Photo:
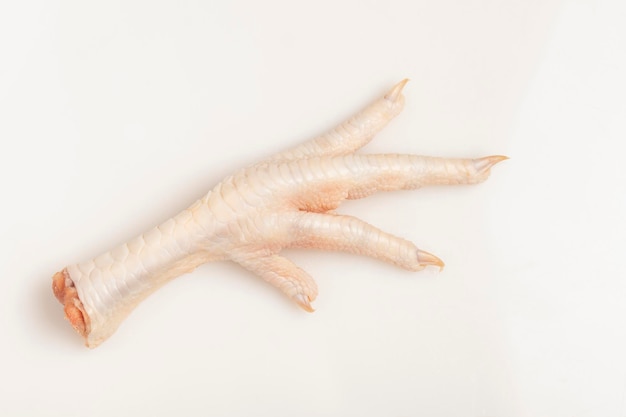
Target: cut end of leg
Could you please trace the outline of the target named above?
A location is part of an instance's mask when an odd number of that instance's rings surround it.
[[[410,79],[404,79],[393,87],[385,96],[385,99],[395,102],[401,97],[401,94],[404,87],[409,80]]]
[[[502,155],[493,155],[488,157],[479,158],[474,160],[474,165],[477,171],[481,174],[487,174],[492,167],[496,164],[502,161],[509,159],[509,157]]]
[[[58,272],[53,276],[52,289],[55,296],[60,303],[64,303],[64,296],[65,292],[66,280],[68,279],[67,275],[67,271],[65,270]]]
[[[65,316],[75,330],[86,339],[90,331],[90,325],[88,316],[84,310],[82,303],[79,298],[77,291],[66,269],[64,269],[53,276],[52,288],[55,296],[64,307]]]
[[[434,266],[439,267],[439,270],[442,271],[445,265],[443,261],[439,258],[432,254],[428,252],[418,249],[417,254],[419,263],[421,267]]]

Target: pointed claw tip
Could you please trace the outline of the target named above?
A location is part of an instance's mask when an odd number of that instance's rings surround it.
[[[418,249],[418,253],[417,253],[419,265],[424,267],[429,266],[435,266],[439,267],[439,271],[442,271],[445,265],[443,261],[439,258],[432,254],[428,252]]]
[[[297,294],[294,298],[295,300],[301,308],[308,312],[313,312],[316,310],[311,306],[310,301],[311,301],[309,297],[302,294]]]
[[[400,82],[393,87],[385,96],[385,99],[395,102],[401,97],[401,93],[405,85],[408,83],[409,79],[404,78],[401,82]]]
[[[509,159],[509,157],[502,155],[493,155],[474,160],[474,163],[476,170],[482,173],[488,172],[493,166],[502,161]]]

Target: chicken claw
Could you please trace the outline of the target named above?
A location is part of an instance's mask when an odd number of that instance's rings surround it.
[[[234,261],[278,288],[306,311],[313,311],[311,304],[318,294],[317,285],[309,274],[280,254],[283,248],[310,248],[348,252],[373,257],[411,271],[417,271],[429,266],[444,267],[442,260],[404,239],[387,233],[354,217],[333,213],[343,200],[362,198],[375,192],[417,188],[429,185],[475,184],[486,180],[492,166],[507,158],[497,155],[474,159],[457,159],[395,154],[355,154],[357,150],[366,144],[392,119],[400,113],[404,105],[403,89],[408,80],[403,80],[382,97],[337,127],[320,136],[237,172],[220,183],[205,196],[177,215],[145,233],[91,260],[68,266],[53,276],[53,293],[64,306],[65,315],[77,332],[83,336],[88,347],[96,347],[114,333],[120,324],[143,299],[170,280],[206,262],[220,260]]]

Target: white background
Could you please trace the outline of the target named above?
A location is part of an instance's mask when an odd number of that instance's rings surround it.
[[[623,2],[536,0],[478,1],[326,0],[304,3],[285,1],[87,1],[5,1],[0,8],[0,175],[2,193],[0,241],[0,414],[38,416],[216,415],[223,416],[626,416],[626,270],[624,266],[626,193],[623,143],[626,139],[626,9]],[[381,195],[345,204],[340,209],[413,241],[446,260],[445,272],[409,273],[372,260],[344,254],[296,251],[288,255],[315,277],[321,289],[314,314],[305,314],[270,286],[233,264],[209,264],[161,289],[138,308],[111,339],[95,350],[86,349],[63,317],[62,308],[50,291],[51,276],[65,265],[90,258],[176,214],[234,170],[330,128],[407,76],[406,109],[365,151],[420,153],[447,156],[510,155],[486,183],[474,187],[438,188]]]

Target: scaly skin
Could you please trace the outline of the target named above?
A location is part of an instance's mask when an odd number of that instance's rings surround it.
[[[244,169],[225,179],[204,197],[176,216],[153,229],[89,261],[68,266],[53,277],[53,292],[64,307],[66,317],[91,349],[110,337],[133,309],[148,295],[170,280],[208,261],[221,260],[235,261],[277,287],[307,311],[314,311],[310,303],[317,297],[317,285],[310,275],[279,254],[283,248],[293,247],[343,251],[370,256],[412,271],[418,271],[430,265],[443,268],[443,262],[435,256],[416,247],[413,243],[386,233],[354,217],[336,214],[332,211],[345,199],[363,198],[378,191],[418,188],[427,185],[476,184],[486,179],[492,166],[506,158],[502,155],[473,159],[455,159],[393,154],[379,155],[354,154],[403,109],[404,99],[401,92],[407,80],[403,80],[385,95],[348,120],[326,134]]]

